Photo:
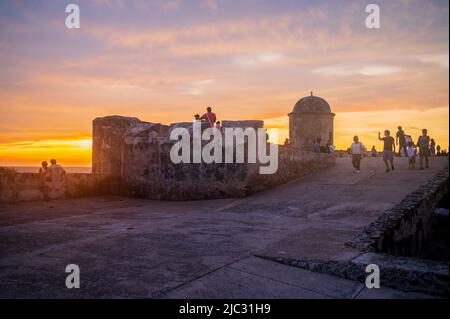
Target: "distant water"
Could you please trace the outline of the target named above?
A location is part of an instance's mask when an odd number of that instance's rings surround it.
[[[68,173],[91,173],[93,168],[89,167],[66,167],[64,166],[65,171]],[[24,167],[26,166],[11,167],[7,166],[10,168],[13,168],[17,170],[17,172],[22,173],[38,173],[39,171],[39,167]]]

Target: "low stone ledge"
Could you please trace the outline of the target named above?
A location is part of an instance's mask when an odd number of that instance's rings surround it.
[[[447,297],[449,289],[448,284],[449,279],[448,262],[437,262],[415,258],[391,256],[386,254],[372,253],[364,253],[348,261],[328,260],[298,260],[284,257],[256,256],[258,257],[270,260],[291,266],[315,272],[337,276],[346,279],[358,281],[364,284],[368,275],[365,268],[370,264],[374,264],[378,266],[380,270],[380,286],[404,291],[425,293],[441,297]]]
[[[433,177],[427,184],[420,187],[419,189],[408,195],[399,203],[390,209],[384,212],[379,218],[364,229],[362,233],[346,243],[347,246],[360,249],[361,251],[372,252],[381,252],[394,255],[407,256],[416,256],[421,257],[426,247],[432,223],[432,217],[437,205],[448,192],[449,174],[448,166],[446,168]]]
[[[51,183],[47,183],[43,181],[41,175],[37,173],[2,173],[0,176],[0,202],[5,203],[9,203],[40,200],[51,199],[58,199],[84,197],[113,194],[117,195],[122,193],[120,181],[120,178],[101,174],[79,173],[72,173],[66,174],[66,180],[62,189],[52,190]]]

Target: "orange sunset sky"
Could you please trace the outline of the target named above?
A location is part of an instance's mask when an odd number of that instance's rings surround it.
[[[194,113],[202,113],[208,104],[212,106],[219,119],[263,119],[267,128],[279,128],[280,142],[287,136],[288,115],[296,101],[311,92],[328,100],[335,114],[335,144],[340,149],[346,149],[356,133],[367,147],[374,145],[380,150],[377,132],[388,128],[394,133],[399,124],[416,140],[422,128],[428,128],[430,135],[446,150],[449,144],[449,5],[447,0],[332,1],[266,0],[214,0],[122,1],[116,0],[70,1],[79,5],[81,12],[81,29],[67,29],[65,7],[68,3],[61,1],[11,1],[0,1],[0,166],[39,166],[41,161],[56,157],[64,166],[91,166],[91,127],[93,118],[113,114],[138,117],[142,120],[167,124],[178,121],[190,121]],[[381,7],[381,29],[366,29],[366,5],[374,2]]]

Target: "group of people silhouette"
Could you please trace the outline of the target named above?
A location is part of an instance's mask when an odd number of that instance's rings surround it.
[[[55,158],[50,160],[51,165],[49,166],[47,161],[43,161],[39,170],[39,174],[41,179],[41,188],[44,195],[44,199],[49,199],[58,197],[65,192],[65,179],[66,173],[63,167],[56,162]]]
[[[437,155],[441,155],[446,151],[442,151],[440,146],[435,143],[434,139],[430,138],[427,129],[422,129],[422,135],[419,136],[416,143],[414,143],[412,137],[406,134],[400,125],[398,128],[395,139],[391,136],[391,132],[385,129],[383,137],[379,131],[378,135],[378,139],[383,142],[383,150],[382,155],[386,168],[386,173],[390,172],[395,170],[394,161],[394,156],[396,153],[396,144],[398,147],[398,156],[401,157],[403,155],[409,159],[409,168],[414,169],[415,167],[416,159],[418,156],[420,163],[420,169],[429,168],[429,157]],[[364,145],[360,142],[358,136],[354,136],[353,142],[349,150],[352,157],[352,163],[356,173],[360,173],[360,163],[365,149]],[[378,154],[374,145],[372,148],[370,152],[372,157],[376,157]]]

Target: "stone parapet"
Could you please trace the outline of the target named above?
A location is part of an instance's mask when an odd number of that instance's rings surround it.
[[[60,199],[101,195],[117,195],[121,193],[120,186],[120,178],[112,176],[98,174],[80,173],[74,173],[66,174],[65,182],[53,188],[51,181],[43,180],[41,175],[37,173],[0,173],[0,202],[7,203],[53,199]]]

